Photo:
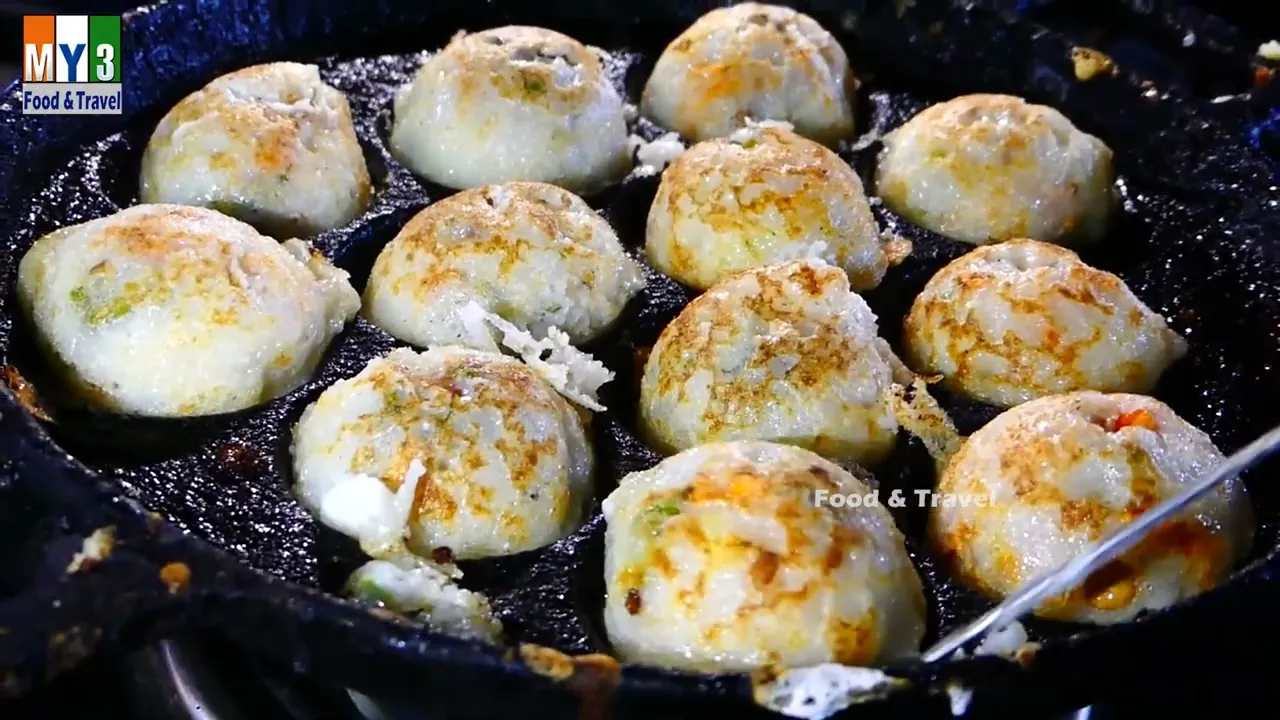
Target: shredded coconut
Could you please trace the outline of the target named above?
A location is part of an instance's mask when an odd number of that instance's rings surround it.
[[[115,532],[114,526],[108,526],[97,529],[83,540],[81,550],[76,553],[65,570],[65,574],[73,574],[92,567],[108,558],[114,548]]]
[[[957,683],[946,684],[945,689],[949,699],[951,713],[953,717],[958,717],[962,716],[966,713],[971,702],[974,694],[973,690],[962,686]]]
[[[1015,621],[1008,625],[988,634],[974,652],[975,655],[999,655],[1012,656],[1029,640],[1025,629],[1020,622]]]
[[[727,137],[730,142],[741,145],[758,138],[761,132],[768,129],[776,128],[790,131],[795,128],[790,122],[772,120],[756,121],[749,118],[745,122],[745,126],[735,131]]]
[[[599,412],[607,409],[598,400],[598,389],[614,378],[614,374],[604,364],[573,346],[566,334],[555,327],[549,327],[546,338],[539,340],[493,313],[486,311],[474,300],[461,309],[463,324],[469,334],[477,332],[487,322],[502,334],[501,344],[516,354],[564,397],[585,408]]]
[[[959,449],[964,440],[946,412],[928,392],[925,378],[916,378],[910,383],[911,397],[907,398],[907,388],[903,384],[895,382],[890,391],[890,399],[893,413],[900,426],[921,440],[939,468],[943,467]]]
[[[629,146],[636,156],[638,164],[632,174],[637,177],[644,177],[658,174],[668,165],[683,153],[686,149],[676,132],[669,132],[649,143],[637,135],[631,134],[628,139]]]
[[[788,670],[770,681],[754,686],[753,694],[757,703],[773,711],[791,717],[806,720],[824,720],[843,710],[859,700],[888,689],[895,681],[880,670],[828,663],[806,668]]]
[[[819,260],[826,264],[830,264],[824,259],[830,256],[828,243],[822,241],[817,241],[810,243],[796,243],[782,248],[778,253],[777,262],[806,259],[811,258]]]
[[[403,552],[403,541],[407,531],[418,483],[426,471],[421,461],[415,458],[408,467],[402,482],[393,495],[378,478],[360,474],[353,475],[331,488],[320,500],[320,519],[327,525],[343,533],[357,538],[364,552],[373,557],[388,557]]]
[[[348,581],[348,591],[362,601],[418,618],[434,629],[458,636],[496,641],[502,637],[501,622],[494,616],[488,599],[482,594],[461,588],[454,581],[463,574],[453,565],[435,563],[403,553],[386,559],[370,561],[355,571]]]

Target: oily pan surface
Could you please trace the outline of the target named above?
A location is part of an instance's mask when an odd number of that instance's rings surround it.
[[[263,2],[244,11],[254,27],[212,17],[175,28],[158,22],[169,8],[135,16],[127,23],[126,118],[54,118],[34,133],[8,100],[2,119],[36,146],[18,145],[17,164],[3,168],[10,179],[0,255],[0,356],[43,390],[59,422],[49,432],[70,454],[175,525],[224,549],[250,566],[298,584],[334,592],[364,559],[353,541],[316,523],[294,498],[288,449],[291,425],[322,390],[398,344],[361,318],[337,338],[313,380],[288,395],[242,413],[191,420],[120,419],[61,405],[12,300],[17,261],[38,237],[54,229],[108,214],[137,203],[139,156],[159,117],[182,96],[227,71],[267,59],[317,62],[323,79],[347,94],[374,181],[376,198],[364,217],[311,239],[336,264],[350,271],[360,291],[378,252],[418,210],[452,192],[414,177],[386,151],[392,93],[418,68],[423,52],[442,47],[454,32],[517,23],[542,25],[612,51],[611,77],[633,105],[659,52],[708,5],[656,3],[605,23],[602,8],[506,3],[443,5],[434,16],[410,3],[316,4],[289,13]],[[1117,274],[1191,343],[1189,355],[1170,370],[1153,393],[1230,452],[1280,420],[1280,390],[1272,376],[1280,360],[1280,225],[1269,205],[1270,169],[1247,147],[1247,129],[1236,117],[1217,118],[1118,76],[1080,83],[1072,76],[1068,43],[986,13],[921,2],[900,18],[888,3],[854,17],[805,7],[842,42],[862,83],[857,102],[859,134],[877,138],[927,105],[967,92],[1006,92],[1053,105],[1113,148],[1124,208],[1101,245],[1081,252],[1085,261]],[[603,524],[598,505],[624,474],[652,466],[660,457],[636,439],[636,348],[649,346],[692,294],[654,271],[646,289],[630,304],[616,332],[586,347],[618,374],[601,392],[608,411],[595,417],[593,432],[599,463],[593,509],[581,530],[550,547],[506,558],[463,563],[464,585],[487,593],[511,638],[574,652],[609,652],[599,619],[603,596]],[[877,204],[874,209],[880,225],[913,241],[915,252],[865,297],[878,316],[882,335],[899,350],[902,318],[931,274],[971,247],[916,228]],[[922,543],[925,511],[911,505],[893,511],[925,584],[930,606],[928,642],[989,606],[989,602],[954,584]],[[646,215],[658,178],[633,178],[587,200],[607,218],[629,250],[641,254]],[[895,452],[876,473],[882,492],[933,487],[933,467],[919,443],[902,434]],[[1277,545],[1277,494],[1263,481],[1274,464],[1248,482],[1261,524],[1251,560],[1268,557]],[[973,432],[999,411],[934,391],[963,433]],[[871,174],[879,144],[872,140],[841,151],[872,191]],[[1032,640],[1078,633],[1079,627],[1032,620]],[[663,131],[640,120],[633,131],[651,140]]]

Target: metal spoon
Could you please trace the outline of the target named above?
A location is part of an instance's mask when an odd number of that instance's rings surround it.
[[[963,627],[949,634],[923,653],[922,658],[925,663],[938,662],[947,658],[967,644],[984,636],[990,631],[1002,629],[1037,607],[1046,599],[1075,587],[1093,572],[1134,547],[1152,530],[1179,513],[1220,485],[1260,462],[1280,448],[1280,427],[1275,427],[1229,457],[1206,476],[1195,483],[1187,486],[1178,494],[1160,503],[1130,523],[1112,532],[1096,543],[1091,549],[1036,579],[1002,601],[999,605]]]

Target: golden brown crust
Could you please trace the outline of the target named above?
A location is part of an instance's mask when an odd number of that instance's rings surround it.
[[[849,114],[834,105],[840,100],[826,89],[836,86],[845,98],[852,98],[859,86],[843,52],[833,37],[809,16],[783,6],[758,3],[743,3],[706,12],[668,45],[655,67],[654,76],[677,82],[675,73],[679,73],[680,100],[659,100],[657,93],[671,91],[651,81],[646,87],[641,101],[648,115],[657,106],[664,107],[660,121],[686,138],[704,140],[749,120],[796,120],[788,117],[750,117],[751,96],[767,94],[783,95],[792,87],[812,88],[815,96],[820,96],[824,110],[834,118]],[[846,125],[803,127],[804,134],[832,146],[852,130],[851,115]],[[736,111],[732,117],[720,117],[727,107]],[[834,70],[840,77],[830,77]]]
[[[368,383],[383,395],[384,411],[360,422],[411,428],[419,424],[422,405],[428,404],[440,412],[466,412],[477,406],[493,409],[505,418],[516,418],[525,411],[556,416],[564,410],[554,405],[562,400],[543,385],[538,376],[517,360],[486,353],[464,353],[449,357],[429,374],[387,363],[367,378]],[[415,460],[430,470],[418,480],[410,520],[415,524],[428,517],[444,524],[453,521],[460,508],[448,486],[459,483],[458,473],[472,472],[490,463],[483,453],[490,448],[475,442],[472,434],[456,432],[448,423],[437,423],[430,442],[404,441],[379,477],[392,492],[398,489]],[[540,441],[534,440],[523,422],[508,422],[495,447],[501,454],[514,488],[523,493],[534,479],[541,459],[558,454],[558,437],[554,434]],[[474,518],[498,517],[498,522],[509,531],[514,542],[522,542],[528,533],[524,520],[493,506],[493,490],[480,484],[471,484],[463,508]],[[365,472],[373,461],[374,446],[365,444],[352,458],[350,470],[353,474]],[[372,428],[360,429],[358,423],[350,430],[370,437],[375,434]],[[556,497],[557,505],[568,503],[567,492],[562,489]],[[455,472],[441,469],[456,466]]]
[[[403,295],[406,283],[413,283],[412,295],[423,302],[433,301],[438,291],[463,279],[466,269],[451,261],[451,257],[497,257],[499,275],[507,275],[524,256],[536,249],[528,240],[529,230],[517,230],[517,221],[546,237],[564,240],[555,247],[565,257],[594,258],[600,253],[582,242],[583,224],[570,222],[565,212],[570,206],[568,192],[542,182],[512,182],[465,190],[428,206],[410,220],[392,242],[405,247],[404,255],[381,253],[371,273],[375,276],[396,276],[385,264],[402,260],[413,262],[419,253],[436,259],[432,268],[399,275],[389,288],[393,294]],[[519,217],[494,204],[493,195],[498,190],[511,196],[507,202],[521,202]],[[590,287],[592,279],[589,275],[582,280]],[[451,239],[447,245],[440,243],[443,238]]]
[[[242,80],[271,81],[279,72],[275,63],[250,66],[224,75],[209,85],[186,96],[167,115],[165,121],[177,126],[200,119],[215,112],[220,116],[224,131],[233,142],[251,147],[256,170],[266,173],[286,174],[291,171],[296,153],[307,146],[301,133],[304,116],[276,111],[264,103],[248,102],[222,89],[226,85]],[[334,111],[338,114],[338,128],[346,130],[352,142],[358,142],[354,134],[350,106],[344,95],[336,94]],[[279,104],[290,105],[301,101],[305,98],[297,84],[280,83]],[[367,169],[360,165],[364,172],[359,183],[363,206],[373,191]],[[225,167],[236,164],[237,156],[227,153],[216,153],[210,160],[212,165]]]
[[[590,101],[604,73],[599,58],[591,49],[574,39],[555,31],[532,26],[507,26],[474,33],[459,32],[440,53],[472,71],[460,75],[462,92],[459,102],[464,104],[484,99],[489,91],[480,84],[487,82],[492,85],[503,98],[548,108],[564,105],[577,105]],[[558,59],[582,72],[580,82],[564,83],[557,80],[555,64]]]
[[[667,452],[681,451],[668,421],[654,414],[659,397],[677,403],[678,412],[700,412],[697,435],[703,441],[728,437],[757,423],[756,410],[777,403],[777,387],[758,378],[775,375],[777,367],[787,367],[785,382],[799,393],[815,395],[865,371],[866,356],[875,350],[863,345],[868,339],[850,337],[846,326],[830,320],[814,322],[806,310],[836,287],[846,287],[847,280],[839,268],[803,262],[791,262],[734,274],[691,302],[663,331],[648,357],[649,363],[642,386],[642,427],[649,442]],[[790,437],[786,441],[831,457],[854,457],[871,464],[888,452],[885,412],[868,407],[865,412],[844,411],[849,423],[865,422],[865,430],[836,437],[821,433],[811,437]],[[753,346],[742,367],[731,373],[717,372],[726,348],[741,344],[743,330],[737,318],[750,317],[762,326],[776,328]],[[756,285],[755,292],[716,291],[739,280],[751,278]],[[716,374],[704,389],[695,378],[710,371]],[[868,438],[867,448],[851,446],[853,437]],[[694,396],[705,392],[705,401]]]
[[[921,374],[941,374],[946,388],[994,404],[1007,406],[1036,397],[1081,390],[1146,392],[1167,364],[1185,352],[1183,341],[1137,299],[1115,274],[1084,264],[1074,252],[1048,243],[1017,238],[998,246],[981,247],[955,260],[933,276],[915,300],[904,322],[905,355],[910,365]],[[1114,358],[1114,367],[1104,368],[1098,360],[1102,352]],[[1088,332],[1079,332],[1081,318],[1089,319]],[[1141,337],[1152,348],[1137,354]],[[1016,268],[1019,262],[1030,262],[1031,268]],[[1004,327],[1006,332],[997,336],[992,328]],[[999,370],[993,370],[993,357],[1000,361]]]

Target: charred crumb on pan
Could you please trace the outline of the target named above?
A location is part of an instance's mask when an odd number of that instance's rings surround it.
[[[595,717],[605,720],[601,712],[620,682],[621,676],[621,667],[615,658],[607,655],[597,653],[574,657],[574,672],[566,683],[577,694],[589,711],[596,713]]]
[[[23,677],[16,672],[8,669],[0,669],[0,697],[13,698],[19,697],[27,691],[31,684],[30,680]]]
[[[585,720],[604,720],[610,715],[608,707],[621,679],[621,667],[616,659],[602,654],[571,656],[547,647],[522,642],[517,650],[525,665],[535,673],[562,685],[578,696],[580,703],[579,717]]]
[[[38,419],[45,422],[52,422],[52,418],[42,403],[34,385],[24,377],[16,367],[6,365],[3,372],[5,381],[25,410]]]
[[[1112,75],[1118,73],[1118,68],[1112,59],[1100,51],[1085,47],[1074,47],[1071,52],[1071,56],[1075,77],[1083,83],[1103,74]]]
[[[59,675],[80,665],[94,652],[103,634],[102,629],[97,627],[87,628],[77,625],[63,631],[54,633],[49,639],[47,646],[46,672],[50,678]]]
[[[68,575],[91,569],[109,558],[114,548],[115,542],[115,526],[105,526],[94,531],[83,541],[81,549],[74,555],[64,572]]]
[[[176,561],[165,564],[159,571],[159,579],[167,588],[170,594],[176,595],[186,591],[189,586],[192,576],[190,568],[185,563]]]
[[[1021,644],[1014,652],[1012,657],[1015,662],[1025,667],[1030,666],[1035,660],[1039,651],[1042,646],[1039,642],[1030,641]]]
[[[220,465],[227,468],[240,475],[250,475],[261,470],[263,459],[258,450],[250,444],[238,439],[232,438],[219,443],[215,451]]]
[[[597,654],[572,656],[551,648],[529,643],[521,643],[518,647],[519,654],[525,665],[538,674],[558,682],[564,682],[581,670],[594,673],[597,668],[608,672],[610,667],[615,673],[620,669],[617,661],[611,657]]]
[[[653,345],[643,345],[635,347],[632,356],[632,366],[636,388],[638,389],[642,379],[644,368],[653,349]]]
[[[165,517],[158,513],[154,512],[148,512],[146,516],[146,523],[148,532],[153,535],[159,533],[166,527],[167,521]]]
[[[377,606],[368,608],[368,612],[372,615],[382,620],[398,623],[411,623],[410,618],[386,607]]]

